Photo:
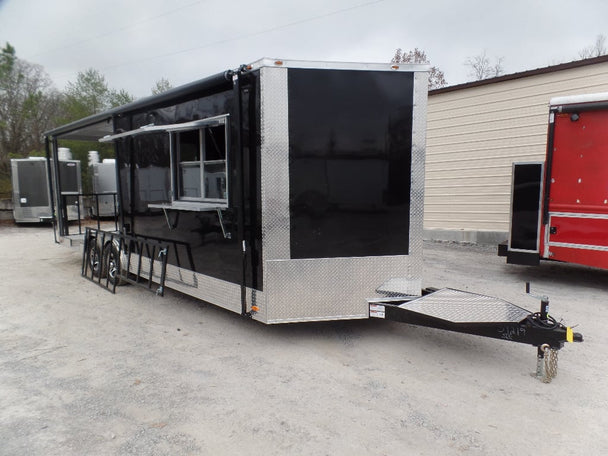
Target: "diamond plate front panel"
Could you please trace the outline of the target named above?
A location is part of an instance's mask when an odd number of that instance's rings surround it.
[[[392,278],[403,283],[419,284],[422,271],[422,248],[424,197],[424,168],[426,132],[427,73],[415,73],[412,139],[412,175],[403,177],[411,180],[411,191],[409,256],[400,256],[305,259],[290,260],[289,168],[288,82],[286,69],[281,68],[261,68],[262,164],[262,196],[264,281],[265,287],[264,300],[258,299],[261,310],[254,318],[270,323],[366,318],[370,317],[367,299],[382,296],[376,290]],[[413,294],[420,294],[419,290],[410,290]]]
[[[266,288],[267,323],[368,318],[368,305],[366,298],[380,296],[375,290],[391,278],[419,276],[421,271],[414,267],[409,256],[312,259],[284,260],[269,261],[264,264],[267,275]]]
[[[456,323],[516,322],[520,322],[530,314],[530,312],[502,299],[446,288],[404,304],[399,307],[425,315]]]

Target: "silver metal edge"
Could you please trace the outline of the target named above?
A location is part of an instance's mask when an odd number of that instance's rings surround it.
[[[264,288],[267,289],[269,277],[267,272],[266,263],[270,260],[290,258],[289,176],[288,84],[287,75],[287,69],[279,67],[261,67],[260,72],[260,95],[261,171],[262,255]],[[255,297],[261,310],[253,318],[264,322],[268,320],[267,293]]]
[[[312,69],[360,70],[389,71],[412,72],[428,72],[430,65],[426,64],[390,63],[376,63],[354,62],[321,61],[293,60],[262,58],[248,65],[253,70],[264,68],[289,68]],[[281,62],[280,64],[275,62]]]
[[[571,218],[594,219],[608,219],[608,214],[581,213],[568,213],[554,212],[550,212],[550,216],[554,217]]]
[[[409,252],[415,267],[422,269],[423,241],[425,174],[426,144],[426,124],[428,89],[428,72],[418,72],[414,74],[412,136],[411,181],[410,200],[411,204],[410,211],[410,227]]]
[[[165,287],[185,294],[236,313],[241,313],[240,297],[241,289],[240,285],[229,282],[173,265],[167,263],[165,282]],[[246,298],[248,303],[256,303],[260,298],[261,292],[246,287]],[[153,282],[157,283],[160,279],[159,274],[161,267],[161,262],[155,259],[153,270]],[[148,275],[145,271],[149,271],[149,259],[142,257],[142,265],[140,274],[142,278],[147,279]],[[131,272],[136,273],[137,269],[136,261],[131,263]],[[124,252],[121,261],[126,264],[127,258]]]
[[[550,247],[557,247],[577,249],[583,250],[602,251],[608,251],[608,246],[601,246],[585,244],[566,243],[556,242],[549,242],[548,245]]]

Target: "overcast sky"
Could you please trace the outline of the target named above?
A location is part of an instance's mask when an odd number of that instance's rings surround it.
[[[98,69],[106,78],[111,89],[125,89],[137,97],[147,96],[156,81],[164,77],[176,86],[265,57],[291,59],[369,62],[389,62],[398,47],[408,50],[416,47],[425,50],[432,64],[443,70],[449,85],[467,82],[469,70],[462,63],[469,57],[486,52],[489,57],[501,57],[507,74],[578,59],[578,51],[593,44],[598,34],[608,35],[608,0],[512,0],[508,1],[488,0],[229,0],[0,0],[0,47],[8,41],[15,47],[18,57],[43,66],[59,90],[69,81],[74,81],[78,72],[90,68]]]

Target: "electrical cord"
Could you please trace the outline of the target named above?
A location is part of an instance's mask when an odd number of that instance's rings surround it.
[[[542,319],[540,311],[529,315],[527,318],[531,325],[538,328],[547,329],[554,329],[560,326],[560,323],[555,320],[556,319],[549,315],[547,315],[546,319]]]

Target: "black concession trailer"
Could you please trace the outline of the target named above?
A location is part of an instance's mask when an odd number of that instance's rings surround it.
[[[545,314],[535,314],[498,299],[451,290],[423,290],[421,281],[427,86],[427,67],[423,65],[340,63],[265,59],[48,131],[48,159],[55,160],[58,143],[63,139],[94,139],[115,144],[118,184],[120,228],[117,232],[86,231],[82,274],[113,289],[121,281],[139,284],[161,293],[168,287],[267,324],[329,320],[383,318],[537,345],[540,354],[561,348],[564,342],[581,338]],[[58,220],[59,234],[66,235],[65,221]]]

